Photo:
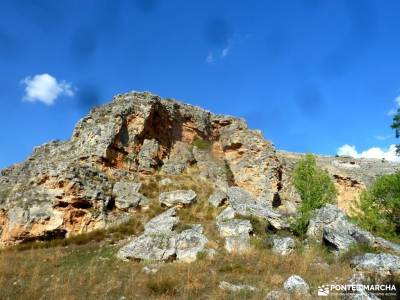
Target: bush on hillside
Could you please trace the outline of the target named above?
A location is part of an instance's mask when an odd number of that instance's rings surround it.
[[[358,205],[356,206],[355,213],[355,219],[358,224],[365,229],[383,237],[398,239],[400,238],[400,171],[394,174],[384,175],[378,178],[372,186],[361,194]]]
[[[312,212],[317,209],[323,206],[324,204],[333,202],[336,198],[337,192],[333,183],[327,172],[317,167],[315,157],[308,153],[304,158],[299,161],[293,173],[293,183],[295,187],[300,195],[302,201],[298,211],[299,215],[294,222],[292,227],[295,233],[302,237],[305,234]]]

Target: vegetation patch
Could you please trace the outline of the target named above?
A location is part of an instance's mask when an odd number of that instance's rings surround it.
[[[200,150],[209,150],[211,148],[212,144],[212,142],[207,140],[201,139],[195,139],[192,144],[194,146]]]
[[[396,173],[379,177],[372,186],[361,194],[359,202],[354,211],[355,213],[353,220],[362,227],[371,232],[385,238],[400,241],[400,171],[396,172]]]

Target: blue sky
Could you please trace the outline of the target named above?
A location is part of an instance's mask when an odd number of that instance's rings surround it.
[[[400,94],[400,76],[399,1],[337,0],[333,1],[315,0],[268,1],[262,0],[233,1],[141,0],[54,1],[2,0],[0,4],[0,111],[1,127],[0,168],[24,160],[31,152],[33,147],[51,140],[69,138],[76,122],[87,113],[92,105],[109,102],[112,95],[133,90],[150,91],[164,97],[170,97],[203,107],[214,112],[240,116],[247,119],[250,127],[260,129],[278,148],[290,151],[335,154],[340,146],[346,145],[341,152],[358,156],[383,156],[391,158],[392,152],[386,149],[397,141],[389,126],[392,118],[389,112],[399,106],[395,100]]]

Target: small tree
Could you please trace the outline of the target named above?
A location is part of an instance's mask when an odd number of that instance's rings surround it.
[[[400,109],[398,109],[396,114],[394,115],[392,125],[391,123],[391,128],[395,130],[395,134],[396,138],[399,138],[400,136]],[[400,155],[400,145],[396,145],[396,154],[399,155]]]
[[[295,169],[293,175],[293,183],[295,187],[300,195],[302,202],[299,208],[299,215],[293,225],[294,232],[301,236],[305,234],[311,214],[314,210],[323,206],[324,204],[333,202],[335,200],[337,193],[336,189],[332,181],[327,172],[317,167],[315,157],[308,153],[304,158],[300,160]]]
[[[378,178],[370,188],[362,193],[356,211],[355,209],[357,223],[366,229],[384,237],[398,239],[400,234],[400,170],[394,174],[384,175]]]

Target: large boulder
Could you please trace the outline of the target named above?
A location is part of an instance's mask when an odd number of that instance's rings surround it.
[[[271,226],[279,230],[280,229],[288,228],[289,226],[288,222],[285,220],[281,214],[273,210],[271,206],[263,199],[255,199],[250,193],[239,187],[230,187],[227,192],[228,198],[228,202],[235,212],[237,214],[244,216],[250,216],[257,217],[265,219],[269,222]]]
[[[377,238],[367,231],[362,229],[349,221],[345,213],[336,206],[331,204],[326,204],[326,205],[315,211],[313,216],[310,220],[306,235],[309,240],[322,241],[327,245],[330,250],[337,254],[341,254],[345,253],[353,246],[359,244],[368,245],[380,249],[389,250],[399,254],[400,246],[394,243],[385,240],[381,238]]]
[[[191,228],[178,233],[175,231],[175,227],[179,222],[179,218],[176,214],[176,208],[174,207],[151,219],[144,227],[144,233],[130,242],[119,250],[117,257],[124,260],[130,259],[145,260],[171,260],[175,259],[185,262],[191,262],[195,261],[199,252],[203,251],[209,240],[203,234],[203,227],[199,224],[192,225]]]
[[[196,202],[197,198],[197,197],[196,193],[192,190],[175,190],[177,191],[165,192],[161,193],[159,197],[159,200],[161,204],[168,207],[177,206],[188,206]]]
[[[283,286],[284,290],[291,293],[300,294],[309,294],[309,286],[304,280],[304,279],[297,275],[292,275],[285,281]]]
[[[377,275],[378,277],[383,278],[391,277],[400,275],[400,257],[398,256],[385,253],[373,254],[375,253],[365,253],[365,254],[357,256],[351,261],[351,265],[356,271],[360,271],[368,273],[373,275]]]
[[[146,233],[134,239],[129,243],[118,251],[117,257],[123,260],[131,259],[146,260],[168,260],[173,258],[176,254],[176,241],[172,233],[164,232],[152,232],[150,233]]]

